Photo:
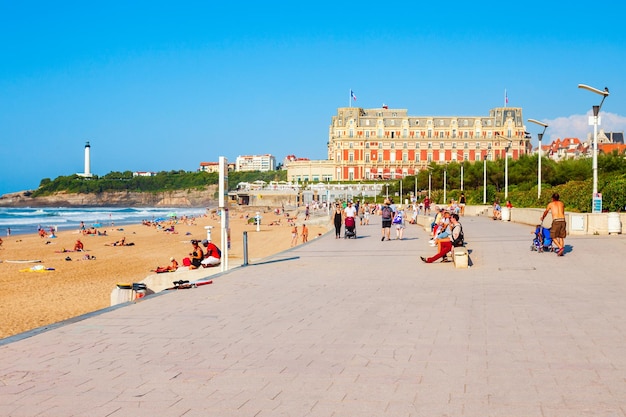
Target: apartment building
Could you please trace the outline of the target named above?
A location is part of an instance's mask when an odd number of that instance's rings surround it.
[[[254,155],[238,156],[235,163],[236,167],[236,171],[270,171],[276,169],[276,161],[274,156],[269,154],[265,154],[263,155]]]

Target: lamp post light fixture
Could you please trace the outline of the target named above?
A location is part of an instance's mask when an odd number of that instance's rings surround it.
[[[594,127],[592,157],[593,181],[592,201],[593,203],[598,194],[597,185],[597,173],[598,169],[597,164],[597,156],[598,152],[597,139],[597,130],[600,123],[599,116],[599,112],[605,99],[609,95],[609,91],[606,86],[603,91],[584,84],[579,84],[577,88],[585,89],[594,93],[602,96],[602,100],[599,105],[595,105],[592,107],[593,113],[593,120],[590,120],[590,125],[592,122]],[[598,208],[595,204],[592,204],[592,213],[601,212],[601,200]]]
[[[547,124],[534,119],[528,119],[529,122],[534,123],[540,126],[544,127],[543,132],[538,134],[538,190],[538,194],[537,199],[540,199],[541,193],[541,167],[542,149],[541,144],[543,135],[544,135],[546,130],[548,126]]]

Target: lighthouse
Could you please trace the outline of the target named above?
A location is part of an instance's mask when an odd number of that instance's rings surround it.
[[[89,141],[87,141],[85,146],[84,155],[84,172],[82,173],[78,173],[79,176],[88,178],[92,177],[92,175],[90,169],[90,145]]]
[[[91,177],[90,166],[90,145],[88,141],[87,141],[85,146],[84,157],[84,176],[87,177]]]

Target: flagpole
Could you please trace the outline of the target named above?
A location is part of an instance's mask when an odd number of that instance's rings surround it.
[[[507,105],[507,94],[506,89],[505,87],[504,94],[504,106],[506,109]]]
[[[349,107],[351,107],[352,99],[352,91],[350,88],[349,95]]]

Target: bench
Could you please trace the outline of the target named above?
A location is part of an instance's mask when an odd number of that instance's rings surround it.
[[[469,256],[468,251],[465,247],[461,246],[462,247],[453,247],[452,252],[452,256],[455,268],[468,268],[469,260]]]

